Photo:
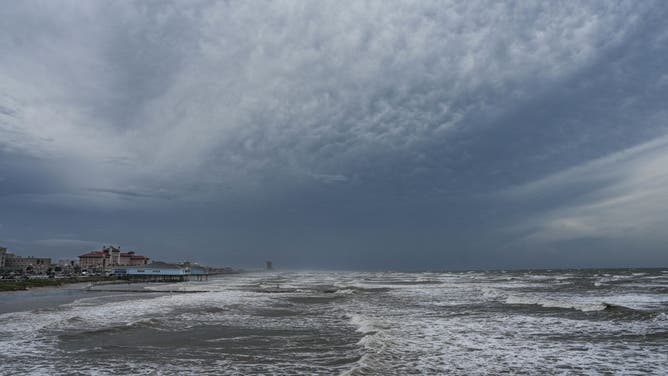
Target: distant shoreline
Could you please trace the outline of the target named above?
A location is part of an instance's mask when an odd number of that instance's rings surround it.
[[[31,311],[46,309],[51,309],[66,304],[70,304],[82,299],[94,299],[104,297],[108,297],[117,301],[124,301],[136,299],[140,296],[153,295],[160,295],[164,294],[163,292],[146,290],[144,294],[129,294],[121,290],[117,291],[100,291],[87,289],[91,285],[90,281],[82,280],[77,281],[73,280],[69,280],[69,282],[38,287],[31,287],[26,290],[0,291],[0,315],[16,312]]]
[[[70,284],[91,282],[108,281],[112,281],[118,279],[115,277],[94,277],[78,278],[74,278],[56,279],[52,278],[44,279],[30,279],[0,280],[0,292],[23,291],[29,290],[34,288],[49,287],[59,287]]]

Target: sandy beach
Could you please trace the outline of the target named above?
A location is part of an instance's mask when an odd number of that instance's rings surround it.
[[[117,300],[129,300],[133,298],[132,294],[126,295],[119,295],[121,291],[115,292],[110,290],[126,290],[131,289],[144,296],[149,295],[157,295],[161,294],[144,289],[149,285],[154,286],[158,284],[128,284],[106,285],[95,286],[91,289],[91,283],[87,282],[82,282],[78,283],[73,283],[60,286],[53,286],[33,288],[28,290],[0,292],[0,314],[26,311],[54,309],[59,306],[72,303],[78,300],[87,298],[112,297]],[[103,287],[104,291],[98,291]]]

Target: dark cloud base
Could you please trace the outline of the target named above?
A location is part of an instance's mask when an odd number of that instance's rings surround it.
[[[268,258],[287,268],[369,269],[430,269],[654,266],[667,264],[665,225],[668,221],[668,166],[666,98],[668,94],[666,4],[659,2],[495,4],[467,0],[446,6],[440,2],[403,3],[371,2],[268,3],[261,9],[252,3],[203,2],[184,3],[72,2],[6,4],[0,12],[4,20],[0,32],[0,116],[0,243],[17,252],[56,257],[74,256],[97,244],[115,243],[168,261],[187,256],[212,264],[256,266]]]

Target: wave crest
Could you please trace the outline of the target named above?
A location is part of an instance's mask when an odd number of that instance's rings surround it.
[[[539,299],[528,297],[508,296],[505,301],[506,304],[521,305],[537,305],[546,308],[555,308],[579,310],[583,312],[602,311],[608,309],[611,305],[604,302],[580,302],[551,299]]]

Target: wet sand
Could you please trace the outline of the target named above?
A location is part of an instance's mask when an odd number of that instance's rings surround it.
[[[144,294],[159,295],[164,293],[144,289],[148,286],[155,286],[158,284],[131,284],[101,285],[88,289],[92,285],[88,282],[82,282],[59,286],[39,287],[28,290],[0,292],[0,314],[16,312],[50,309],[64,304],[68,304],[82,298],[91,298],[107,296],[120,298],[119,294],[130,290]],[[123,295],[123,300],[129,300],[133,298]]]
[[[94,296],[101,296],[96,294],[101,294],[94,292],[90,292],[83,290],[89,283],[77,283],[64,286],[57,286],[43,287],[20,291],[16,291],[0,292],[0,314],[12,312],[28,311],[39,309],[45,309],[72,302],[83,297]]]

